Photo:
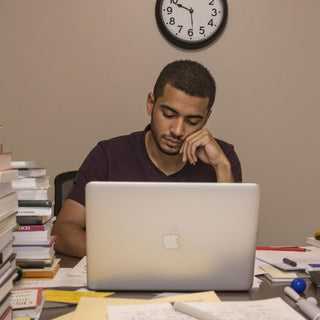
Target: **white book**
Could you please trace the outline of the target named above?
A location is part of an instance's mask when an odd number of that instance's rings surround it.
[[[10,193],[14,192],[13,190],[11,181],[7,181],[9,182],[4,182],[0,183],[0,198],[6,196],[4,195],[8,195]]]
[[[15,192],[13,192],[1,198],[0,199],[0,220],[2,220],[12,213],[17,211],[18,207],[18,202],[17,193]]]
[[[8,182],[18,178],[18,170],[3,170],[5,171],[0,171],[0,183]]]
[[[11,167],[16,169],[25,168],[36,168],[40,167],[37,161],[29,160],[27,161],[11,161]]]
[[[50,187],[49,176],[44,176],[42,177],[32,177],[20,178],[12,181],[12,185],[13,189],[17,190],[22,189],[41,189]]]
[[[53,215],[53,207],[20,207],[19,205],[17,212],[17,216],[49,216]]]
[[[45,189],[27,189],[17,190],[18,200],[49,200],[52,198],[51,189],[52,188],[49,188]]]
[[[41,177],[46,175],[46,169],[44,168],[31,168],[29,169],[18,169],[18,174],[19,178],[30,177]]]

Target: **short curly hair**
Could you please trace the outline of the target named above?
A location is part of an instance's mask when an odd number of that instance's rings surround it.
[[[191,96],[205,97],[209,97],[208,110],[212,108],[215,99],[216,89],[215,81],[208,69],[198,62],[189,60],[178,60],[173,62],[172,62],[165,66],[159,75],[153,90],[155,101],[159,97],[163,95],[165,85],[169,83],[173,87],[182,91]]]

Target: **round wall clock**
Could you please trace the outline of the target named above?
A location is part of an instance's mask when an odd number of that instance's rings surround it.
[[[214,41],[222,32],[226,24],[228,12],[227,1],[225,0],[156,0],[155,13],[158,28],[166,39],[178,47],[186,49],[198,49],[208,45]]]

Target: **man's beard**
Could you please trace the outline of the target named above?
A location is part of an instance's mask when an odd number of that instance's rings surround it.
[[[164,149],[161,145],[160,140],[159,141],[156,134],[156,130],[154,130],[153,124],[151,121],[151,133],[156,144],[159,150],[166,155],[173,156],[179,154],[180,148],[177,150],[174,149],[172,150],[173,151]],[[173,139],[182,142],[182,140],[178,138],[171,135],[172,136],[168,136],[164,135],[160,137],[160,139],[164,138],[168,138],[168,137]]]

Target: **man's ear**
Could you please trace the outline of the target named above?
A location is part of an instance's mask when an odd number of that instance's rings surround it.
[[[152,114],[152,112],[154,104],[154,96],[152,92],[151,91],[148,95],[147,100],[147,114],[151,116]]]

